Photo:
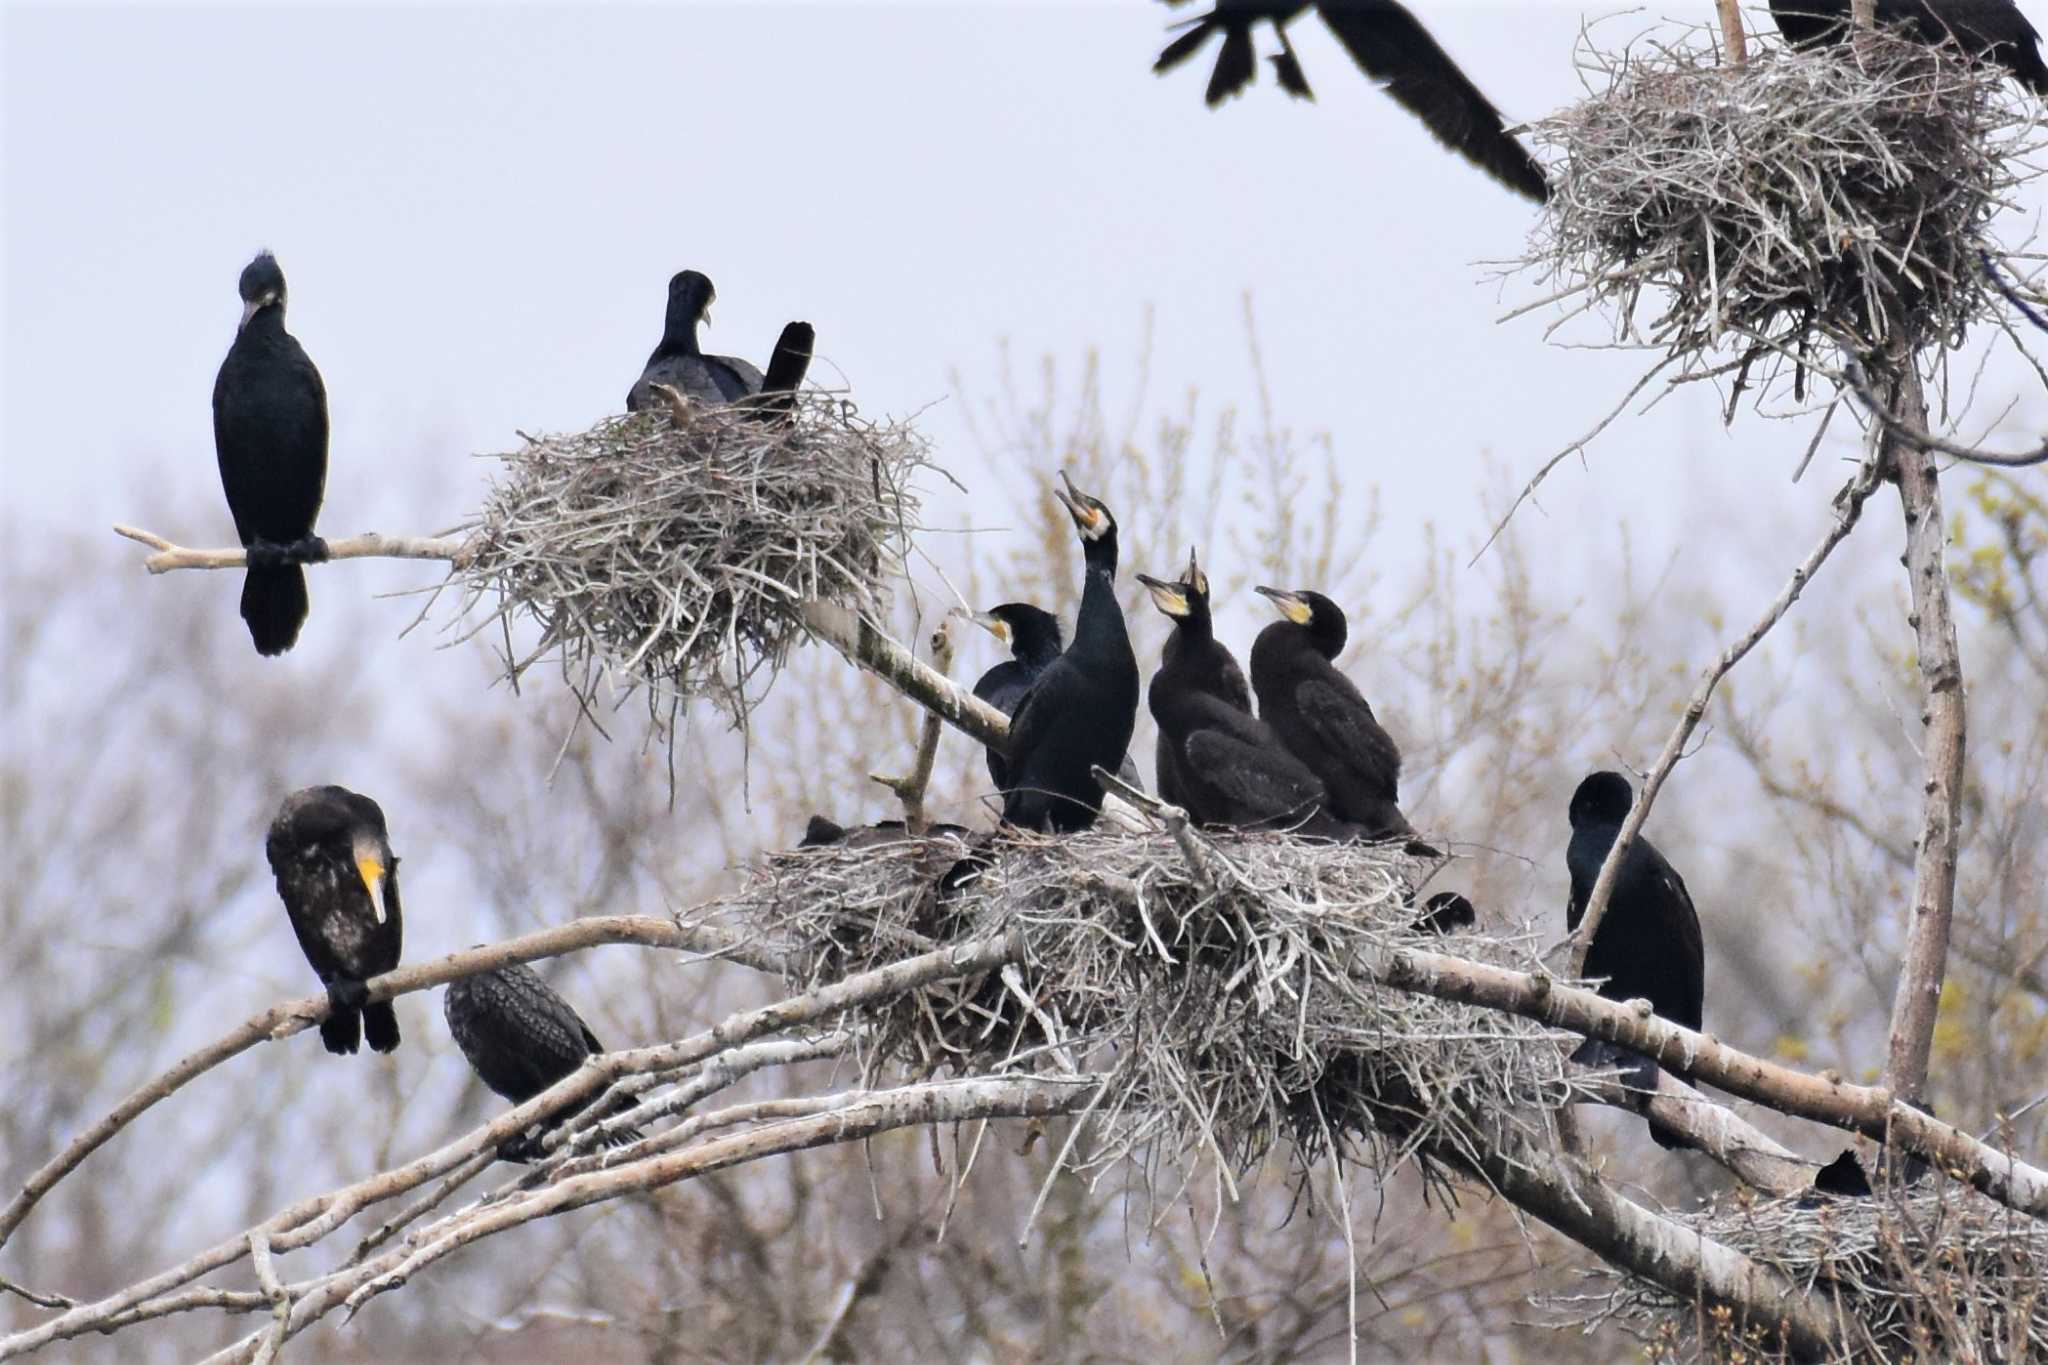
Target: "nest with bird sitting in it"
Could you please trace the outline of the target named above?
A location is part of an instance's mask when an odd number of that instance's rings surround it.
[[[786,409],[668,403],[576,433],[535,438],[505,456],[457,569],[465,613],[481,601],[493,605],[471,634],[499,626],[504,676],[515,684],[535,662],[553,657],[589,717],[607,684],[623,697],[643,691],[657,731],[672,736],[677,709],[693,698],[710,698],[738,725],[806,630],[804,604],[821,599],[878,617],[916,527],[919,507],[912,476],[930,465],[925,441],[907,424],[867,421],[843,398],[811,392],[785,396]],[[510,627],[518,619],[538,627],[538,641],[520,645]]]
[[[1988,227],[2015,187],[2035,173],[2022,159],[2039,145],[2036,117],[1995,66],[1880,30],[1810,53],[1767,48],[1742,65],[1723,65],[1710,44],[1693,42],[1582,56],[1610,77],[1607,90],[1531,126],[1534,137],[1561,153],[1553,196],[1519,268],[1538,275],[1570,309],[1605,313],[1616,345],[1659,349],[1688,376],[1735,372],[1737,394],[1753,374],[1761,383],[1792,365],[1796,385],[1816,348],[1874,357],[1891,343],[1956,345],[1971,325],[2000,307]]]

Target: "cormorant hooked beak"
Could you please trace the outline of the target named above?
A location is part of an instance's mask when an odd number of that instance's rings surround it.
[[[1105,507],[1097,500],[1077,490],[1065,470],[1060,470],[1060,477],[1066,488],[1053,488],[1054,496],[1062,502],[1082,535],[1091,541],[1098,539],[1109,530],[1112,523]]]
[[[1193,593],[1205,599],[1209,597],[1209,583],[1205,573],[1199,568],[1195,548],[1191,544],[1187,570],[1182,581],[1189,586]]]
[[[388,920],[384,887],[388,872],[382,853],[373,840],[366,838],[358,838],[353,848],[354,862],[370,898],[376,922],[381,925]]]
[[[245,302],[238,330],[245,328],[257,313],[265,307],[283,302],[281,292],[274,290],[266,290],[255,299]]]
[[[1296,593],[1266,586],[1257,586],[1254,591],[1271,599],[1286,618],[1298,625],[1309,625],[1313,617],[1313,611],[1309,603]]]
[[[1146,587],[1156,606],[1163,614],[1178,619],[1191,615],[1191,607],[1184,584],[1164,581],[1138,572],[1135,577]]]
[[[969,613],[956,609],[957,614],[965,615],[970,621],[988,631],[1000,642],[1007,646],[1013,642],[1013,633],[1008,622],[991,611]]]

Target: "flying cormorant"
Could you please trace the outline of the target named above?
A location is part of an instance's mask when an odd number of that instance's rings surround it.
[[[573,1073],[588,1057],[606,1050],[574,1009],[527,964],[516,963],[452,981],[444,992],[444,1014],[451,1033],[478,1077],[493,1091],[517,1106]],[[537,1133],[501,1145],[500,1156],[520,1162],[539,1154],[541,1137],[597,1098],[592,1096],[553,1115]],[[642,1136],[629,1128],[607,1136],[609,1145],[623,1145]],[[622,1096],[607,1112],[606,1117],[636,1106],[631,1096]]]
[[[402,921],[397,875],[398,859],[391,851],[383,813],[374,800],[330,784],[303,789],[285,798],[267,834],[266,853],[280,894],[304,954],[327,989],[330,1010],[319,1031],[327,1050],[336,1054],[357,1052],[360,1031],[374,1051],[391,1052],[401,1041],[395,1012],[390,1002],[366,1002],[365,980],[396,968],[401,953]]]
[[[323,500],[329,429],[325,390],[321,376],[296,339],[285,330],[286,282],[274,257],[265,250],[242,271],[237,289],[244,306],[239,329],[218,373],[212,400],[218,467],[239,540],[248,552],[249,563],[239,607],[259,654],[272,657],[291,648],[310,609],[302,564],[326,558],[326,546],[312,531]]]
[[[1932,46],[1952,40],[1967,54],[1996,62],[2037,95],[2048,96],[2048,70],[2039,51],[2039,34],[2011,0],[1876,0],[1875,17],[1878,26],[1909,26],[1913,36]],[[1772,16],[1787,42],[1799,49],[1844,39],[1849,28],[1850,0],[1770,0]]]
[[[1116,520],[1103,502],[1077,490],[1062,471],[1065,488],[1053,490],[1067,510],[1082,541],[1085,570],[1084,586],[1072,643],[1043,670],[1014,715],[1010,732],[1010,783],[1005,789],[1003,821],[1027,829],[1068,832],[1090,828],[1101,813],[1102,790],[1090,773],[1094,765],[1114,772],[1125,759],[1135,723],[1139,686],[1138,670],[1114,584],[1118,553]]]
[[[1280,737],[1228,691],[1243,682],[1227,651],[1212,640],[1177,650],[1170,643],[1148,688],[1148,705],[1159,729],[1161,783],[1176,788],[1176,800],[1199,825],[1290,830],[1312,836],[1337,839],[1357,837],[1363,832],[1333,816],[1324,782],[1281,743]],[[1178,623],[1190,621],[1196,609],[1184,584],[1138,575],[1159,609]]]
[[[1214,637],[1209,583],[1191,546],[1188,565],[1179,581],[1162,590],[1152,587],[1156,580],[1141,578],[1151,592],[1156,606],[1174,621],[1174,629],[1162,651],[1162,664],[1151,686],[1157,688],[1159,676],[1171,673],[1187,681],[1182,684],[1209,694],[1250,715],[1252,711],[1251,694],[1242,670],[1227,646]],[[1155,744],[1155,777],[1159,799],[1186,808],[1186,798],[1176,767],[1176,747],[1161,728]]]
[[[1512,191],[1541,204],[1550,191],[1543,170],[1523,145],[1507,132],[1503,117],[1408,10],[1394,0],[1318,0],[1314,7],[1363,72],[1423,123],[1438,141]],[[1153,70],[1164,73],[1183,63],[1219,32],[1224,39],[1205,94],[1211,108],[1243,90],[1257,75],[1251,28],[1261,19],[1271,22],[1282,47],[1273,59],[1282,86],[1298,97],[1313,98],[1285,28],[1309,6],[1309,0],[1218,0],[1211,12],[1197,18],[1160,53]]]
[[[1697,1031],[1702,1026],[1704,955],[1699,919],[1683,880],[1648,839],[1639,834],[1631,843],[1585,961],[1585,975],[1605,979],[1598,993],[1613,1000],[1648,999],[1656,1015]],[[1601,771],[1584,778],[1571,799],[1568,815],[1573,832],[1566,855],[1572,890],[1566,916],[1568,929],[1577,929],[1603,863],[1632,807],[1632,788],[1617,772]],[[1625,1065],[1632,1070],[1631,1084],[1653,1091],[1658,1069],[1650,1058],[1591,1039],[1574,1054],[1576,1060],[1595,1065]],[[1651,1122],[1651,1135],[1662,1147],[1679,1148],[1688,1144]]]
[[[1288,591],[1262,586],[1255,589],[1272,600],[1285,619],[1267,625],[1256,639],[1250,655],[1250,677],[1261,715],[1291,753],[1310,768],[1327,787],[1333,814],[1362,828],[1370,839],[1407,837],[1415,832],[1398,808],[1399,750],[1359,691],[1332,662],[1348,640],[1348,624],[1343,610],[1323,594],[1310,590]]]
[[[709,309],[716,296],[710,279],[698,271],[684,270],[670,280],[664,330],[660,343],[651,353],[642,374],[629,391],[626,410],[633,413],[651,404],[653,383],[667,384],[695,402],[711,404],[730,403],[760,391],[765,378],[753,364],[737,357],[708,355],[700,351],[697,333],[699,322],[709,322]]]

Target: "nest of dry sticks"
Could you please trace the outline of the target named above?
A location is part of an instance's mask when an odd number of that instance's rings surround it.
[[[1768,1266],[1838,1308],[1854,1359],[1974,1365],[2048,1359],[2048,1227],[1935,1173],[1911,1186],[1879,1190],[1873,1197],[1762,1201],[1729,1198],[1674,1218]],[[1610,1294],[1577,1301],[1581,1323],[1617,1319],[1644,1339],[1656,1361],[1768,1359],[1763,1328],[1722,1315],[1706,1315],[1644,1280],[1596,1271],[1614,1283]]]
[[[1958,343],[1971,323],[1998,307],[1988,226],[2015,186],[2035,172],[2022,159],[2039,144],[2034,114],[1992,63],[1975,63],[1880,30],[1849,44],[1802,53],[1771,46],[1742,66],[1724,65],[1709,42],[1638,46],[1620,55],[1586,51],[1581,60],[1609,77],[1606,91],[1532,126],[1533,135],[1560,153],[1553,198],[1520,268],[1536,273],[1578,312],[1599,311],[1612,320],[1615,344],[1662,349],[1688,373],[1759,369],[1761,379],[1823,347],[1873,355],[1901,329],[1912,344]]]
[[[786,416],[740,407],[685,404],[606,420],[585,432],[533,438],[504,456],[458,572],[465,612],[482,601],[492,605],[478,631],[499,627],[506,676],[515,683],[535,662],[554,657],[589,714],[607,688],[620,698],[642,691],[660,728],[691,698],[710,697],[738,724],[806,629],[802,604],[818,598],[878,614],[914,531],[919,507],[912,476],[928,464],[925,442],[907,425],[866,421],[842,398],[815,392],[797,395]],[[539,627],[538,643],[518,648],[511,625],[522,618]]]
[[[1274,834],[1205,837],[1184,847],[1170,835],[1094,832],[1052,840],[1012,836],[930,837],[868,847],[801,850],[767,857],[725,910],[802,965],[806,987],[967,938],[1009,932],[1022,943],[1023,960],[996,973],[929,986],[864,1017],[865,1066],[928,1072],[1085,1071],[1113,1077],[1087,1123],[1091,1165],[1131,1156],[1145,1167],[1213,1158],[1241,1173],[1282,1141],[1291,1141],[1305,1168],[1332,1151],[1386,1172],[1415,1155],[1426,1173],[1476,1168],[1467,1156],[1537,1139],[1546,1113],[1576,1093],[1563,1059],[1574,1039],[1518,1017],[1378,986],[1369,968],[1392,950],[1420,948],[1530,969],[1534,941],[1421,930],[1412,879],[1424,868],[1394,845],[1333,845]]]

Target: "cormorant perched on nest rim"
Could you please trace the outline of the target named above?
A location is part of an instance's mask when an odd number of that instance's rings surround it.
[[[285,330],[286,283],[275,257],[265,250],[242,271],[237,288],[244,307],[237,334],[218,372],[212,402],[218,467],[229,508],[249,561],[239,607],[259,655],[274,656],[292,648],[310,608],[302,564],[326,558],[326,545],[312,533],[323,500],[328,454],[329,424],[323,380],[297,340]]]
[[[1135,724],[1139,685],[1138,670],[1114,584],[1118,553],[1116,520],[1103,502],[1076,489],[1062,471],[1065,488],[1053,490],[1072,518],[1083,545],[1084,587],[1072,642],[1041,674],[1014,716],[1010,732],[1010,785],[1005,791],[1004,822],[1027,829],[1068,832],[1092,827],[1101,812],[1102,790],[1090,773],[1096,765],[1113,772],[1124,761]]]
[[[1413,115],[1444,145],[1518,195],[1541,204],[1550,192],[1545,173],[1524,146],[1507,131],[1503,116],[1409,11],[1394,0],[1317,0],[1315,8],[1361,70]],[[1297,98],[1314,98],[1285,28],[1309,6],[1309,0],[1218,0],[1212,11],[1197,18],[1161,52],[1153,69],[1160,74],[1181,65],[1219,31],[1224,39],[1205,94],[1211,108],[1250,85],[1257,73],[1251,28],[1261,19],[1271,22],[1282,48],[1272,59],[1281,85]]]
[[[1062,630],[1056,615],[1029,603],[1014,602],[1001,604],[970,618],[1010,649],[1012,657],[990,668],[975,683],[972,694],[1012,718],[1032,686],[1063,650]],[[1009,760],[995,747],[985,746],[988,772],[997,792],[1008,789]]]
[[[663,337],[649,357],[641,375],[630,390],[626,403],[628,412],[640,411],[653,401],[652,384],[667,384],[694,401],[713,404],[731,403],[761,391],[765,377],[752,363],[736,357],[703,354],[696,334],[700,323],[709,323],[709,308],[716,295],[710,278],[692,269],[673,275],[669,285]]]
[[[1160,677],[1169,674],[1182,680],[1178,685],[1196,688],[1249,715],[1253,712],[1251,694],[1243,672],[1229,648],[1214,636],[1209,582],[1191,546],[1187,568],[1177,583],[1155,588],[1157,581],[1138,575],[1152,595],[1156,606],[1174,622],[1174,628],[1162,651],[1161,665],[1150,686],[1157,689]],[[1155,743],[1155,783],[1160,800],[1186,808],[1185,789],[1177,770],[1175,747],[1162,727]],[[1149,701],[1156,717],[1158,707]]]
[[[303,789],[285,798],[268,832],[266,852],[280,895],[304,954],[327,989],[330,1010],[318,1028],[327,1051],[338,1054],[357,1052],[360,1033],[374,1051],[391,1052],[401,1041],[394,1008],[389,1001],[367,1002],[364,981],[397,967],[402,945],[402,919],[397,877],[398,859],[391,851],[383,813],[375,800],[330,784]]]
[[[1916,39],[1933,47],[1952,40],[1967,56],[1997,62],[2036,95],[2048,96],[2048,70],[2039,51],[2039,34],[2012,0],[1875,0],[1875,22],[1882,27],[1906,26]],[[1845,40],[1850,27],[1850,0],[1770,0],[1771,13],[1782,35],[1794,47],[1803,48]]]
[[[494,1092],[517,1105],[535,1097],[576,1070],[588,1057],[606,1050],[573,1007],[527,964],[516,963],[449,982],[443,997],[444,1015],[454,1039],[478,1077]],[[524,1161],[540,1152],[539,1138],[593,1101],[594,1095],[553,1115],[538,1133],[502,1144],[499,1154],[507,1160]],[[642,1136],[636,1129],[607,1134],[608,1145],[623,1145]],[[637,1101],[624,1095],[607,1112],[607,1117],[635,1106]]]
[[[1604,979],[1598,994],[1613,1000],[1647,999],[1658,1016],[1695,1030],[1702,1028],[1704,956],[1700,922],[1684,881],[1652,843],[1639,833],[1631,844],[1585,960],[1585,976]],[[1569,819],[1573,832],[1566,855],[1572,888],[1567,911],[1567,929],[1577,929],[1601,868],[1632,806],[1632,787],[1621,774],[1603,770],[1585,777],[1570,800]],[[1658,1069],[1650,1058],[1590,1038],[1573,1056],[1589,1065],[1624,1065],[1632,1070],[1631,1084],[1653,1091]],[[1651,1134],[1661,1147],[1678,1148],[1689,1145],[1651,1122]]]

